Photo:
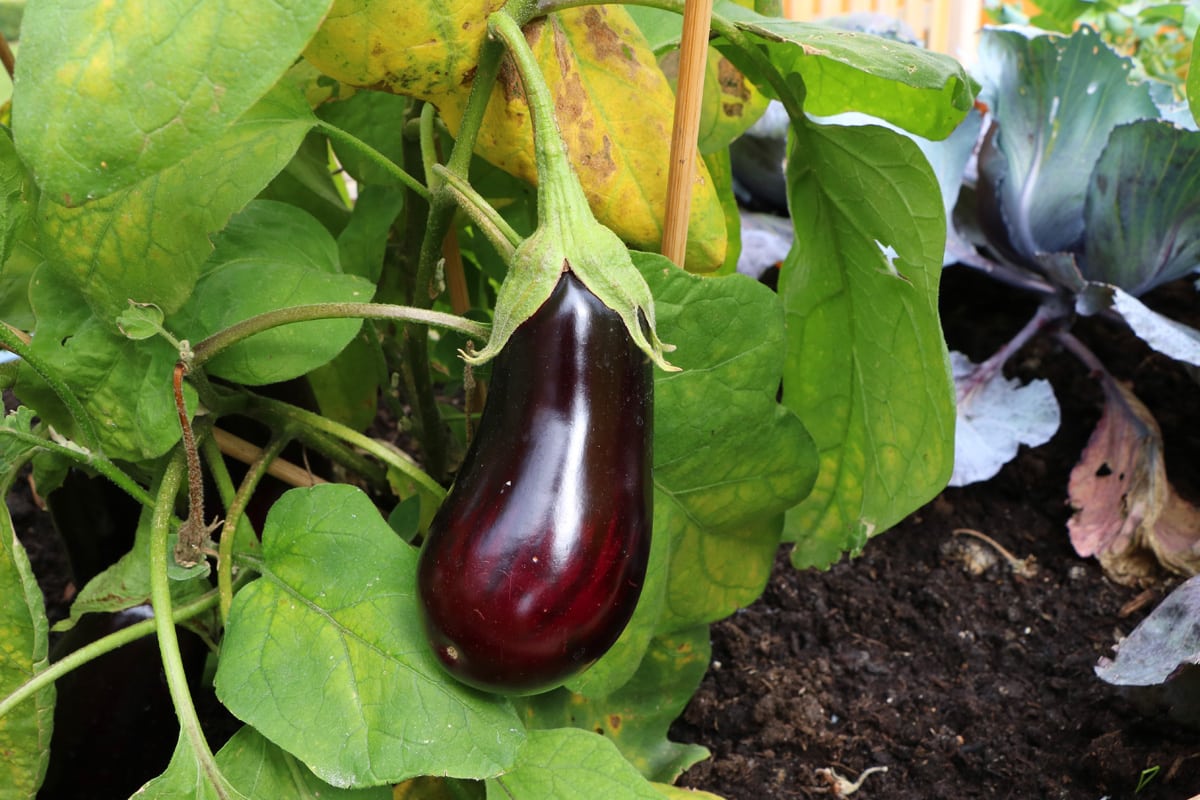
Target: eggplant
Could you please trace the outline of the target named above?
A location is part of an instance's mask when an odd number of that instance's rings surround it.
[[[642,589],[650,550],[652,506],[651,461],[653,380],[650,358],[635,345],[619,315],[603,304],[576,276],[566,270],[543,305],[517,327],[494,362],[489,393],[475,434],[453,487],[432,521],[418,561],[418,596],[424,630],[438,662],[458,681],[488,691],[516,696],[550,690],[588,667],[612,646],[630,620]]]

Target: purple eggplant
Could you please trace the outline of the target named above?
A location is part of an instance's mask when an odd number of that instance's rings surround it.
[[[489,394],[463,465],[450,492],[432,522],[418,561],[418,591],[424,629],[437,660],[459,681],[487,691],[517,695],[549,690],[585,669],[609,649],[627,625],[637,603],[646,573],[651,533],[652,372],[649,358],[633,342],[622,320],[569,272],[564,273],[547,301],[515,331],[494,362]]]

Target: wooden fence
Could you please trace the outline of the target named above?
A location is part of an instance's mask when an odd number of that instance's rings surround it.
[[[879,13],[905,21],[929,49],[948,54],[966,63],[972,63],[979,31],[983,20],[982,4],[977,0],[783,0],[784,14],[789,18],[803,20],[818,20],[822,18],[862,12]]]

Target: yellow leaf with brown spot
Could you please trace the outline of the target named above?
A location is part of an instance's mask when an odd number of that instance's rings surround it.
[[[464,81],[468,82],[477,62],[479,50],[486,35],[486,21],[489,14],[504,5],[504,0],[440,0],[436,2],[412,2],[408,0],[335,0],[326,19],[307,47],[303,56],[327,75],[349,85],[381,90],[428,100],[463,90]]]
[[[659,251],[665,212],[674,96],[645,39],[625,10],[618,6],[595,6],[559,12],[525,26],[526,37],[541,67],[555,102],[557,122],[596,218],[636,249]],[[516,71],[506,61],[487,110],[475,152],[512,175],[536,183],[536,167],[528,106]],[[686,266],[691,271],[710,272],[723,264],[726,242],[725,220],[717,192],[702,160],[697,159],[690,216]],[[452,132],[458,129],[467,101],[467,86],[461,91],[434,99]]]

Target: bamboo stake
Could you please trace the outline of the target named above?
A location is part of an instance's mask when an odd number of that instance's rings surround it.
[[[686,249],[688,224],[697,153],[697,143],[713,0],[687,0],[685,5],[673,129],[671,142],[667,200],[663,237],[662,253],[678,265],[683,266]]]

